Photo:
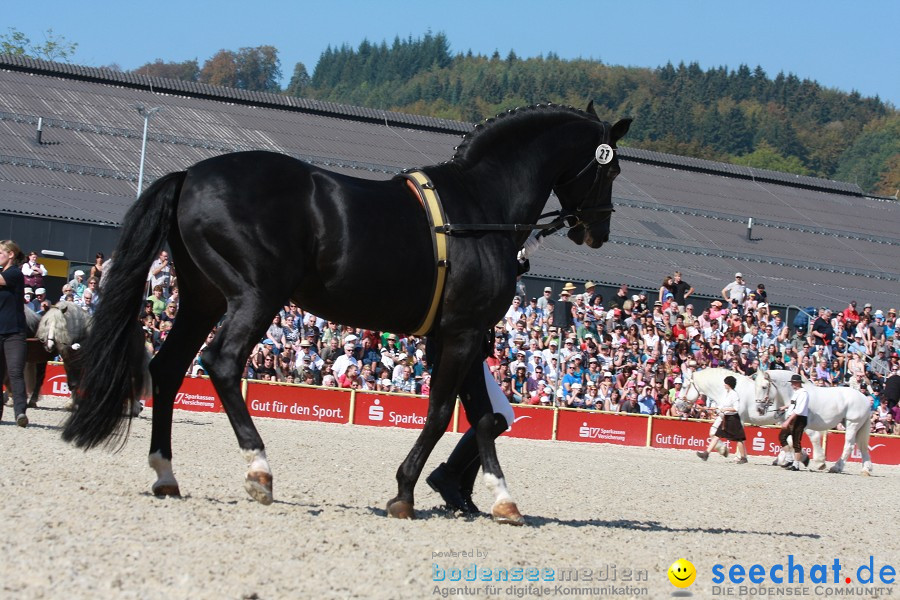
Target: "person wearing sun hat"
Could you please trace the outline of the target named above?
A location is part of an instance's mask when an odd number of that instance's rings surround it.
[[[788,453],[787,438],[791,435],[794,454],[793,464],[786,468],[792,471],[799,471],[801,462],[808,461],[804,457],[801,444],[802,436],[807,424],[809,405],[809,394],[803,387],[803,380],[799,374],[793,374],[790,380],[793,391],[791,398],[791,404],[787,413],[787,417],[782,426],[779,436],[784,452]]]

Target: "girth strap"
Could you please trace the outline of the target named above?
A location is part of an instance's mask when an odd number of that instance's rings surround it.
[[[437,192],[431,180],[423,172],[415,170],[401,174],[407,179],[407,183],[424,207],[428,221],[436,264],[434,275],[432,300],[423,321],[411,332],[415,335],[425,335],[431,331],[442,296],[447,274],[449,268],[447,235],[440,230],[446,225],[446,218]]]

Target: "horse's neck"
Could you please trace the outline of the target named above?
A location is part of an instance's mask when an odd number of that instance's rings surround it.
[[[485,160],[464,161],[463,174],[471,176],[472,186],[477,186],[502,207],[506,223],[535,223],[543,211],[554,185],[563,174],[571,172],[575,166],[578,170],[593,157],[589,154],[580,155],[576,148],[589,146],[588,137],[591,131],[574,117],[562,115],[559,120],[539,126],[535,125],[534,132],[507,136],[515,142],[497,143],[490,155],[484,148],[479,151]],[[527,231],[522,237],[522,242],[528,236]]]

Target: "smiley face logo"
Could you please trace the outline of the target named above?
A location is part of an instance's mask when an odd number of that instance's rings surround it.
[[[685,559],[680,559],[671,564],[668,570],[668,577],[673,586],[680,588],[686,588],[693,584],[696,578],[696,570],[693,564],[689,561]]]

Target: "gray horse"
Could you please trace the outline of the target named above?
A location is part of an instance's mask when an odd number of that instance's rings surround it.
[[[82,361],[81,344],[87,336],[91,328],[92,318],[87,312],[77,305],[70,302],[61,301],[50,307],[40,320],[36,336],[46,351],[61,358],[65,369],[69,388],[72,397],[65,408],[71,411],[74,407],[74,395],[79,386],[85,366]],[[132,407],[132,416],[137,416],[143,407],[139,400],[135,400]],[[149,391],[143,390],[136,398],[150,397]],[[149,362],[149,356],[145,361],[145,367]]]

